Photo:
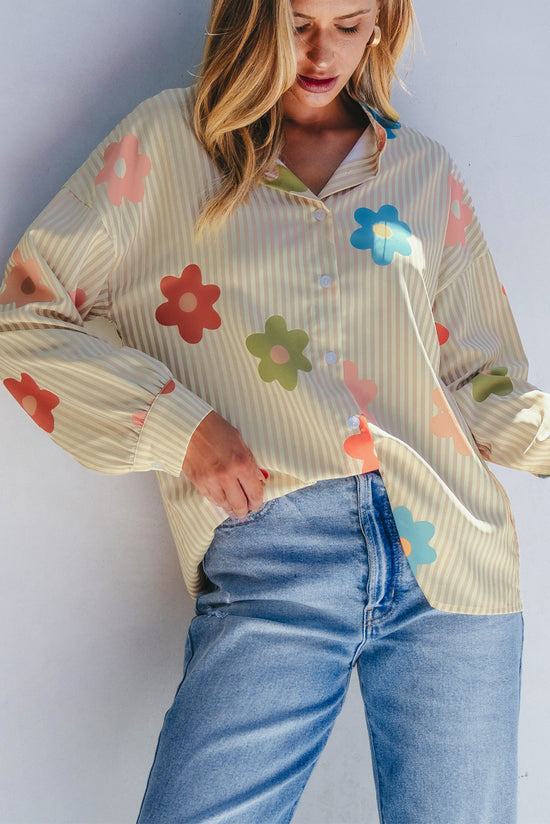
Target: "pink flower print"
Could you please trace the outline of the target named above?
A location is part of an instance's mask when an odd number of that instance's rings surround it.
[[[439,344],[444,345],[448,340],[450,336],[449,330],[443,325],[437,322],[435,323]]]
[[[6,277],[3,290],[0,296],[0,305],[6,305],[13,302],[17,308],[29,303],[38,302],[48,302],[53,300],[55,296],[50,288],[41,283],[42,272],[37,261],[31,258],[24,261],[18,248],[13,255],[14,265]]]
[[[145,420],[147,416],[147,412],[142,412],[138,413],[134,413],[131,417],[132,423],[135,428],[140,429],[144,426]]]
[[[466,243],[465,230],[471,223],[473,218],[473,212],[468,206],[463,203],[464,195],[464,189],[460,182],[451,174],[449,177],[450,195],[450,206],[446,236],[445,241],[445,245],[450,247],[459,243],[464,248]]]
[[[360,433],[351,436],[346,439],[344,443],[344,450],[350,457],[363,460],[362,472],[365,473],[379,469],[379,462],[375,454],[373,440],[365,415],[359,415],[359,423]]]
[[[58,396],[48,390],[40,389],[34,380],[26,373],[22,373],[20,381],[10,378],[3,381],[6,388],[38,426],[50,434],[54,429],[54,418],[51,411],[59,404],[60,400]]]
[[[138,203],[142,201],[145,195],[144,178],[151,172],[151,162],[148,156],[138,152],[138,139],[133,135],[127,132],[120,142],[111,143],[104,151],[104,166],[95,179],[95,185],[107,182],[107,196],[112,205],[121,206],[123,197],[134,203]]]
[[[221,319],[218,313],[214,310],[213,305],[218,299],[220,294],[220,288],[214,284],[203,285],[200,267],[194,264],[189,264],[183,271],[180,277],[166,276],[160,281],[160,289],[168,301],[158,307],[155,314],[156,319],[162,326],[177,326],[180,335],[186,342],[195,344],[201,341],[204,329],[218,329],[221,324]]]
[[[369,422],[374,420],[367,408],[370,403],[374,400],[378,392],[378,387],[374,381],[365,379],[359,379],[358,374],[358,367],[353,361],[344,361],[343,366],[344,381],[347,387],[352,394],[360,410]]]
[[[435,406],[441,411],[430,420],[430,430],[436,437],[447,438],[452,438],[455,449],[460,455],[467,456],[472,455],[472,448],[465,436],[461,430],[454,414],[441,388],[437,387],[432,394],[432,398]]]
[[[71,291],[68,293],[71,300],[74,304],[76,309],[79,310],[85,302],[86,298],[86,294],[84,290],[80,288],[76,288],[78,289]]]

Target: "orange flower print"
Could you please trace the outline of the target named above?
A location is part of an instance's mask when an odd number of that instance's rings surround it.
[[[107,196],[112,205],[120,206],[124,197],[135,204],[142,201],[145,195],[144,178],[151,172],[151,162],[148,156],[138,152],[138,139],[133,135],[127,132],[120,142],[111,143],[104,151],[104,166],[95,179],[95,185],[107,182]]]
[[[39,427],[49,433],[54,431],[54,418],[51,411],[60,403],[58,396],[48,390],[40,389],[34,380],[26,373],[22,373],[20,381],[10,378],[3,381],[6,388],[13,396]]]
[[[45,302],[52,301],[55,297],[50,288],[41,283],[42,272],[36,260],[29,258],[24,261],[18,248],[13,254],[14,265],[6,277],[3,290],[0,296],[0,305],[6,305],[10,303],[15,303],[16,309],[31,302]]]
[[[220,293],[220,288],[214,284],[202,285],[201,270],[196,264],[187,265],[179,278],[172,276],[165,276],[160,283],[160,289],[168,301],[158,307],[155,314],[157,321],[163,326],[177,326],[180,335],[186,342],[195,344],[201,341],[204,329],[218,329],[221,324],[221,318],[213,308],[213,304],[218,300]]]
[[[350,457],[363,460],[362,472],[365,473],[379,469],[379,462],[375,454],[373,440],[365,415],[359,415],[359,423],[360,433],[348,437],[344,443],[344,450]]]
[[[452,438],[455,449],[461,455],[468,456],[472,454],[472,448],[465,436],[462,432],[451,408],[441,388],[439,387],[434,390],[432,397],[434,404],[441,411],[430,420],[430,430],[436,437],[447,438]]]
[[[358,374],[358,367],[353,361],[344,361],[343,366],[344,381],[347,387],[352,394],[360,410],[368,421],[374,420],[367,408],[370,403],[374,400],[378,392],[378,387],[374,381],[365,379],[359,379]]]
[[[471,209],[463,203],[464,195],[464,189],[460,182],[452,175],[449,176],[450,196],[450,209],[449,213],[445,245],[450,247],[460,243],[461,247],[465,247],[466,240],[465,235],[465,229],[471,224],[473,217],[473,213]]]

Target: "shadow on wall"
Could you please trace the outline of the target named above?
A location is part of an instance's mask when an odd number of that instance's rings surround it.
[[[191,85],[199,67],[209,5],[205,0],[161,0],[154,4],[138,0],[120,0],[112,5],[113,18],[102,17],[100,21],[87,21],[85,8],[79,17],[68,20],[64,31],[62,13],[58,12],[58,35],[63,46],[58,59],[44,36],[44,61],[34,58],[32,72],[22,80],[15,64],[18,51],[14,45],[12,54],[7,53],[4,77],[8,76],[3,94],[10,116],[10,133],[0,159],[2,222],[0,229],[0,271],[28,225],[112,128],[140,102],[164,89]],[[30,21],[29,48],[37,50],[41,43],[40,20]],[[15,23],[19,25],[24,13],[14,12]],[[45,68],[40,77],[36,76],[42,64]],[[13,101],[17,99],[17,110],[13,112]]]

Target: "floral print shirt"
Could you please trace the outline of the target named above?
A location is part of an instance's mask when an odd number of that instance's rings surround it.
[[[429,603],[441,610],[471,613],[505,613],[519,610],[517,539],[508,501],[485,461],[550,475],[550,399],[528,383],[526,361],[507,300],[464,187],[444,148],[416,132],[368,111],[377,147],[373,157],[353,150],[317,196],[279,162],[220,230],[195,238],[194,223],[220,175],[192,132],[193,90],[171,90],[146,101],[116,127],[31,226],[12,255],[0,291],[0,380],[34,421],[83,464],[106,473],[156,470],[188,588],[195,594],[201,585],[200,561],[225,513],[200,496],[180,471],[187,445],[197,425],[212,408],[235,425],[269,477],[265,496],[270,499],[321,480],[379,469],[385,482],[404,552]],[[91,331],[86,321],[102,315],[115,324],[121,342],[111,342]]]

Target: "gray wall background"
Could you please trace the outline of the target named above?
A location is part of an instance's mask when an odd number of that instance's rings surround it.
[[[164,713],[179,682],[186,629],[193,607],[184,589],[153,475],[110,477],[88,472],[53,445],[4,391],[0,393],[0,508],[1,586],[0,817],[2,824],[127,824],[135,820]],[[409,94],[397,90],[394,101],[404,120],[443,142],[452,153],[467,181],[513,307],[531,361],[533,382],[550,390],[548,245],[550,236],[546,153],[550,126],[547,59],[550,6],[541,0],[534,0],[520,17],[512,0],[464,0],[460,5],[416,0],[422,35],[407,82]],[[0,140],[0,254],[5,261],[29,222],[110,129],[141,100],[167,87],[189,85],[199,60],[207,13],[206,0],[49,0],[24,0],[3,7],[0,59],[2,128]],[[526,629],[520,763],[520,824],[544,824],[548,821],[550,712],[548,677],[550,482],[497,469],[511,497],[520,532]],[[358,690],[354,683],[335,731],[298,808],[296,824],[356,824],[376,821],[368,742]]]

